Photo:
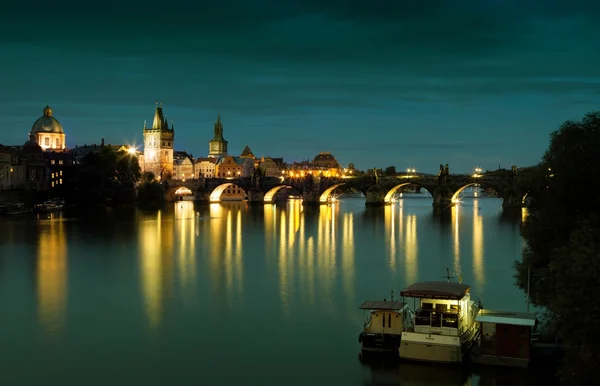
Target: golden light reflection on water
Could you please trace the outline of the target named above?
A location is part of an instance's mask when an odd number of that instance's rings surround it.
[[[389,257],[388,266],[392,272],[396,272],[398,265],[398,261],[402,261],[401,266],[404,272],[406,282],[411,283],[415,281],[417,276],[418,249],[417,216],[414,214],[406,214],[404,200],[400,199],[392,205],[384,207],[384,211],[386,237],[390,240],[387,247],[387,252]]]
[[[180,284],[185,295],[194,287],[196,276],[196,259],[195,255],[196,245],[196,215],[194,209],[193,201],[182,201],[176,204],[174,215],[175,220],[174,224],[175,232],[178,236],[178,242],[179,252],[177,256],[177,262]]]
[[[484,282],[484,247],[483,224],[483,217],[481,214],[479,204],[479,200],[475,200],[473,206],[473,270],[476,282],[477,288],[483,288]]]
[[[460,206],[456,205],[451,208],[451,217],[452,231],[453,247],[454,269],[455,274],[460,278],[462,275],[462,269],[460,253],[460,226],[459,228]]]
[[[139,244],[140,274],[145,313],[151,330],[158,327],[162,321],[166,294],[170,289],[173,278],[173,266],[174,226],[173,222],[163,218],[163,213],[160,211],[155,214],[145,216],[141,219],[139,227]]]
[[[243,293],[244,273],[243,250],[242,205],[234,203],[214,203],[210,205],[210,218],[203,220],[200,233],[203,237],[202,243],[209,251],[210,276],[214,291],[219,295],[226,295],[229,306],[235,303],[239,304]]]
[[[339,209],[339,204],[334,203],[320,206],[316,240],[317,246],[317,260],[319,277],[320,291],[319,295],[322,295],[324,299],[327,299],[327,312],[331,313],[335,312],[332,302],[334,285],[333,284],[336,279],[336,243],[335,239],[336,223],[336,216]]]
[[[351,305],[351,309],[354,314],[355,308],[354,304],[356,303],[354,294],[355,268],[355,253],[354,230],[354,214],[351,212],[343,214],[342,229],[342,274],[344,291],[347,297],[348,304]]]
[[[51,335],[60,331],[64,326],[66,310],[68,278],[66,232],[64,228],[64,222],[59,218],[39,222],[37,252],[36,277],[37,303],[39,323],[46,332]]]
[[[388,263],[389,267],[392,272],[396,272],[397,266],[397,259],[396,218],[396,205],[400,206],[399,227],[402,228],[403,220],[402,216],[403,204],[403,199],[391,205],[385,206],[384,219],[386,225],[385,229],[386,237],[389,241],[387,245]]]
[[[354,260],[355,256],[354,235],[354,213],[340,213],[339,204],[323,205],[318,208],[311,208],[308,215],[304,212],[301,200],[290,200],[284,208],[271,205],[265,205],[265,241],[267,253],[275,255],[278,268],[280,299],[284,314],[289,317],[293,310],[294,299],[314,305],[316,300],[315,296],[318,287],[318,300],[326,303],[324,307],[328,312],[335,312],[335,308],[331,303],[338,273],[342,275],[341,282],[345,294],[351,305],[353,316],[355,312],[354,295]],[[339,251],[335,246],[339,244]]]

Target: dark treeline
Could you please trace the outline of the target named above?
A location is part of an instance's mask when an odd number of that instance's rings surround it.
[[[96,153],[89,153],[82,158],[81,163],[75,165],[74,176],[64,188],[64,193],[67,203],[81,207],[102,206],[106,205],[117,206],[128,206],[136,203],[156,205],[164,203],[164,190],[160,184],[153,181],[155,176],[145,173],[143,182],[140,166],[137,157],[125,151],[116,151],[107,147]]]
[[[567,354],[559,373],[564,383],[570,385],[585,385],[596,384],[600,376],[600,301],[598,297],[600,289],[600,151],[600,112],[587,114],[581,121],[568,121],[552,134],[550,144],[541,161],[533,178],[529,195],[532,203],[526,220],[522,228],[522,233],[527,245],[522,255],[522,260],[516,263],[516,277],[519,287],[526,291],[530,283],[530,298],[532,303],[545,309],[545,322],[563,341],[567,348]]]

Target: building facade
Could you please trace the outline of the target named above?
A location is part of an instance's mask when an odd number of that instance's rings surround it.
[[[274,159],[269,157],[261,157],[258,168],[265,176],[272,177],[280,177],[283,169],[283,158]]]
[[[185,152],[179,152],[175,151],[174,154],[174,164],[173,179],[179,180],[183,180],[192,179],[196,178],[194,161],[192,156],[191,156]]]
[[[206,158],[200,158],[196,159],[195,166],[195,178],[214,178],[216,174],[216,163],[219,159],[212,157]]]
[[[39,145],[44,150],[64,150],[66,147],[66,136],[62,126],[57,119],[53,117],[53,110],[48,106],[46,106],[43,111],[43,115],[35,121],[29,135],[29,141]]]
[[[152,172],[157,180],[167,180],[172,178],[173,174],[173,146],[175,135],[173,124],[170,129],[168,123],[163,114],[162,104],[157,104],[153,122],[151,127],[147,127],[145,122],[143,131],[144,143],[144,159],[143,163],[145,172]]]
[[[214,158],[227,157],[227,151],[228,141],[225,140],[223,136],[223,127],[219,114],[216,121],[214,125],[214,134],[213,138],[209,142],[209,152],[208,157]]]

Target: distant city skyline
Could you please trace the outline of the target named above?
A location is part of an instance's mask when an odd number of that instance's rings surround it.
[[[168,3],[147,1],[142,8],[108,1],[90,13],[67,1],[49,6],[14,3],[5,6],[6,22],[0,25],[0,48],[4,54],[0,67],[0,144],[18,145],[27,140],[30,128],[48,103],[66,131],[68,147],[99,142],[142,144],[143,122],[152,120],[156,101],[163,101],[166,118],[176,126],[175,149],[199,156],[207,155],[215,119],[220,112],[230,154],[238,155],[247,144],[257,156],[283,157],[288,162],[311,158],[321,151],[330,151],[344,167],[351,161],[361,169],[394,165],[400,171],[412,166],[421,171],[435,173],[441,162],[450,164],[451,171],[466,172],[477,166],[487,169],[537,164],[549,142],[548,135],[567,119],[576,119],[600,107],[600,53],[597,49],[600,31],[596,26],[600,6],[590,1],[534,0],[528,2],[472,0],[457,2],[438,0],[431,3],[329,1],[325,3],[308,0],[269,4],[261,0],[221,2],[208,0],[192,5],[175,0]]]

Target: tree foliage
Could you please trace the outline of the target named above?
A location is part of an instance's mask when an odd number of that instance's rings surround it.
[[[525,291],[528,286],[528,272],[530,272],[530,290],[532,303],[547,309],[549,325],[566,343],[568,351],[562,374],[569,384],[586,384],[600,375],[600,331],[597,326],[600,321],[600,303],[597,299],[600,289],[600,255],[597,248],[600,238],[600,133],[600,112],[587,114],[581,121],[568,121],[552,134],[550,144],[531,182],[533,188],[529,191],[534,203],[521,231],[526,242],[521,261],[516,264],[518,285]]]
[[[83,157],[81,164],[77,165],[74,186],[69,189],[71,194],[68,200],[81,206],[102,205],[108,204],[115,205],[126,205],[131,204],[135,201],[136,191],[136,185],[141,177],[141,172],[137,157],[123,151],[117,152],[107,147],[95,153],[91,152]]]
[[[397,175],[397,171],[395,166],[389,166],[385,168],[383,174],[386,176],[395,176]]]

